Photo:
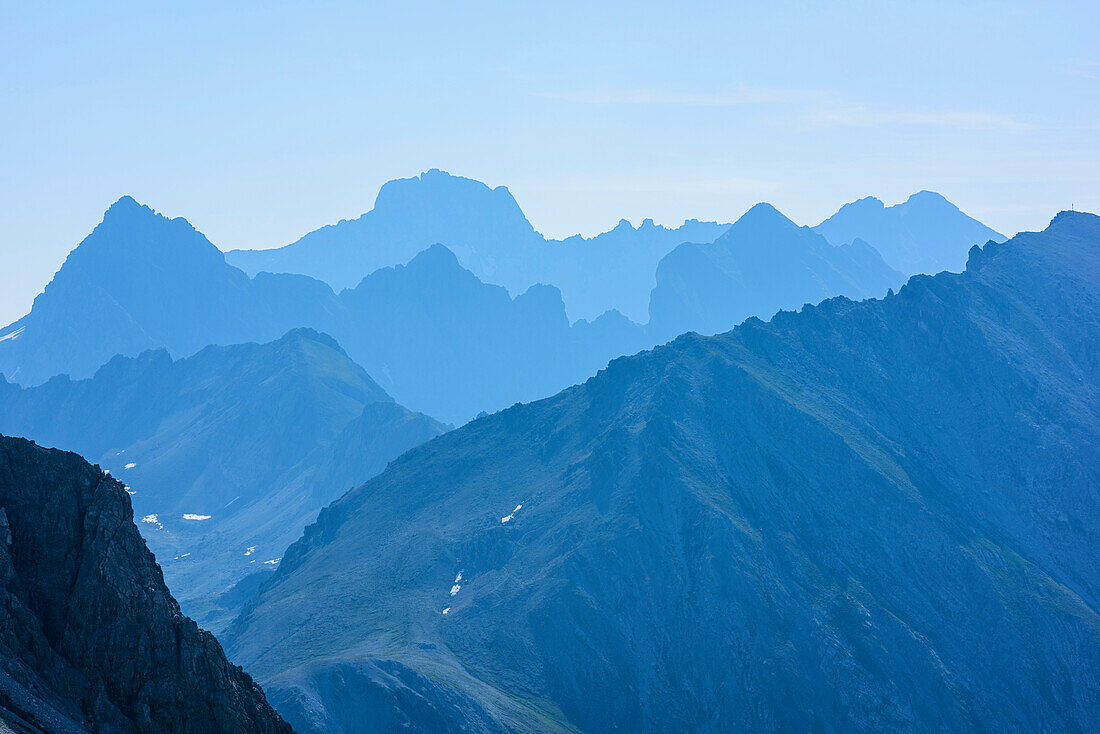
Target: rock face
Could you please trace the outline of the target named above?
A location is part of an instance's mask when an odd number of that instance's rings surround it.
[[[380,472],[388,462],[410,448],[447,430],[441,423],[396,404],[329,336],[300,328],[271,343],[208,347],[190,358],[174,360],[162,349],[132,358],[116,357],[89,379],[74,381],[61,376],[33,389],[0,383],[0,432],[32,439],[41,445],[74,449],[127,483],[142,530],[186,612],[215,633],[236,615],[234,586],[252,574],[270,575],[276,560],[324,505]]]
[[[862,239],[873,246],[890,266],[908,275],[920,273],[933,274],[946,270],[957,272],[965,266],[969,248],[990,241],[1002,242],[1005,237],[964,213],[937,192],[921,191],[909,197],[905,202],[887,207],[877,198],[867,197],[845,205],[835,214],[813,228],[836,246]]]
[[[649,333],[656,343],[688,331],[709,335],[726,331],[750,316],[769,318],[781,309],[796,309],[805,304],[840,295],[857,299],[883,296],[890,287],[900,287],[905,278],[885,264],[875,249],[860,241],[836,248],[808,227],[800,227],[768,204],[757,204],[733,224],[726,233],[710,244],[682,244],[661,260],[657,270],[657,284],[651,295]]]
[[[359,731],[365,725],[414,731],[1084,731],[1094,728],[1100,711],[1100,217],[1063,212],[1046,230],[973,249],[965,273],[914,277],[899,293],[857,304],[840,297],[766,323],[754,319],[719,337],[686,336],[646,354],[616,360],[591,380],[554,397],[477,420],[411,451],[373,480],[324,509],[226,635],[227,650],[261,680],[281,711],[300,731]]]
[[[228,662],[217,641],[182,615],[134,524],[129,499],[121,483],[74,454],[44,449],[24,440],[0,437],[0,696],[0,716],[16,729],[56,732],[266,732],[290,734],[291,729],[267,703],[261,690],[244,671]]]

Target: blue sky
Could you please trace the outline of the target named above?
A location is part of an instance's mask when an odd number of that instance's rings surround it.
[[[510,188],[537,229],[553,236],[608,230],[621,218],[675,224],[687,217],[730,220],[758,201],[768,200],[801,224],[815,224],[848,200],[871,194],[893,204],[919,189],[934,189],[1005,234],[1043,227],[1055,212],[1069,206],[1100,212],[1100,4],[1094,3],[597,3],[310,3],[187,3],[187,8],[151,3],[43,3],[5,3],[0,10],[0,156],[0,324],[16,319],[114,198],[127,193],[171,216],[184,216],[222,248],[282,246],[318,226],[367,211],[381,183],[434,167]]]

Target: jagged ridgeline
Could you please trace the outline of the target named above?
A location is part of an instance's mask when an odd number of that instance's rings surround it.
[[[59,374],[86,378],[117,354],[136,356],[146,349],[166,348],[173,357],[188,357],[207,345],[273,341],[294,327],[309,327],[332,335],[398,403],[458,425],[481,413],[548,396],[588,377],[614,357],[635,352],[690,330],[711,334],[728,330],[749,316],[770,317],[779,308],[795,308],[837,295],[859,298],[883,295],[927,262],[881,257],[876,246],[890,253],[928,252],[960,266],[970,245],[1001,238],[938,196],[925,192],[894,208],[851,205],[820,226],[830,240],[792,223],[768,205],[757,206],[732,225],[692,221],[667,229],[647,220],[637,229],[625,222],[598,237],[548,240],[534,230],[507,189],[431,170],[419,177],[391,182],[382,188],[374,209],[357,219],[321,228],[289,246],[273,250],[222,253],[183,218],[169,219],[125,196],[113,205],[93,232],[72,253],[24,318],[0,330],[0,374],[19,385],[37,385]]]
[[[72,734],[85,732],[154,733],[166,732],[290,734],[291,729],[268,704],[261,689],[238,667],[228,662],[217,640],[183,615],[166,587],[159,568],[134,525],[130,499],[121,483],[73,453],[45,449],[25,440],[0,436],[0,730]]]
[[[590,380],[550,398],[480,419],[410,451],[373,480],[325,508],[224,638],[233,657],[258,677],[283,715],[302,732],[398,729],[417,731],[1085,731],[1095,728],[1100,702],[1100,218],[1062,213],[1047,230],[972,249],[965,273],[914,277],[895,295],[859,303],[839,298],[709,338],[689,335],[647,353],[617,360]]]

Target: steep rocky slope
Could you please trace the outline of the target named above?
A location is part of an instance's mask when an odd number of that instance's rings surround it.
[[[261,679],[280,711],[301,731],[360,731],[365,727],[481,731],[1084,731],[1095,727],[1100,708],[1100,218],[1063,212],[1048,229],[972,250],[965,273],[914,277],[898,294],[857,304],[840,298],[711,338],[686,336],[651,352],[615,361],[597,376],[552,398],[478,420],[409,452],[375,479],[325,509],[227,634],[227,649]]]
[[[24,440],[0,437],[0,718],[17,730],[53,732],[186,732],[290,733],[290,729],[266,702],[263,692],[245,672],[227,661],[217,641],[181,613],[134,524],[128,496],[121,483],[74,454],[42,448]]]

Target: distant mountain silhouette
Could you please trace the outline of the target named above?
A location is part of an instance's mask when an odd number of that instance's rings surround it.
[[[655,284],[655,274],[659,260],[684,242],[711,243],[728,229],[730,225],[688,219],[682,226],[673,229],[654,224],[653,219],[645,219],[637,229],[623,219],[614,229],[591,238],[584,238],[579,235],[550,243],[543,279],[560,287],[570,315],[587,316],[613,309],[640,323],[647,320],[649,295]]]
[[[136,355],[147,349],[164,347],[177,356],[190,355],[207,345],[273,340],[295,326],[318,325],[332,312],[334,297],[327,285],[300,275],[266,275],[253,279],[225,264],[223,254],[183,218],[168,219],[124,196],[108,209],[101,224],[73,250],[26,316],[0,332],[0,373],[20,384],[39,384],[60,372],[87,378],[116,354]]]
[[[59,373],[85,378],[116,354],[135,356],[146,349],[166,348],[172,356],[190,356],[206,345],[272,341],[292,328],[306,326],[332,334],[387,391],[405,405],[459,424],[483,410],[494,411],[513,403],[548,395],[591,374],[613,357],[645,347],[642,329],[615,313],[570,325],[558,289],[538,285],[512,300],[504,288],[479,282],[444,246],[430,247],[407,264],[376,271],[353,289],[336,294],[325,284],[306,276],[262,273],[252,278],[224,262],[223,254],[183,219],[168,219],[125,197],[109,209],[102,223],[74,250],[26,317],[0,331],[0,372],[21,385],[37,385]]]
[[[869,197],[847,204],[835,214],[814,228],[834,245],[847,244],[859,237],[878,250],[889,265],[907,275],[920,273],[933,274],[946,270],[958,273],[965,265],[969,248],[990,241],[1003,242],[1005,237],[965,214],[939,194],[931,191],[920,191],[902,203],[887,207],[877,198]]]
[[[875,250],[861,241],[836,248],[808,227],[799,227],[770,205],[763,203],[755,205],[711,245],[682,244],[661,260],[656,274],[657,284],[651,295],[649,331],[655,342],[664,341],[689,330],[709,335],[729,330],[750,316],[769,318],[781,309],[790,310],[839,295],[858,299],[885,295],[889,288],[901,286],[905,277],[888,267]]]
[[[617,310],[638,321],[643,319],[657,261],[675,246],[686,241],[711,242],[729,226],[690,220],[677,229],[661,228],[648,219],[636,230],[624,221],[611,231],[587,240],[578,235],[561,241],[547,240],[533,228],[506,187],[492,189],[482,183],[434,169],[412,178],[390,181],[381,188],[373,209],[356,219],[325,226],[284,247],[267,250],[234,250],[226,253],[227,261],[252,275],[262,272],[305,274],[329,283],[336,291],[357,286],[362,278],[381,268],[404,263],[431,245],[442,244],[455,253],[460,263],[484,282],[501,285],[517,296],[536,283],[552,283],[563,292],[570,317],[591,320],[610,310]]]
[[[354,220],[346,220],[313,231],[292,244],[273,250],[235,250],[227,253],[227,261],[252,275],[262,271],[305,274],[324,281],[337,290],[356,287],[362,278],[379,269],[408,261],[432,244],[444,244],[457,255],[464,266],[485,281],[514,287],[512,273],[500,269],[514,267],[514,262],[532,262],[539,257],[544,241],[534,230],[506,187],[492,189],[480,182],[433,169],[416,177],[389,181],[380,190],[373,209]],[[521,290],[536,281],[519,284]]]
[[[0,732],[61,734],[162,732],[198,734],[219,733],[292,734],[289,726],[275,713],[252,678],[228,661],[216,639],[183,615],[166,587],[159,568],[135,527],[130,503],[122,483],[72,453],[45,449],[27,441],[0,435]]]
[[[765,322],[754,319],[719,337],[686,336],[648,353],[616,360],[597,376],[552,398],[482,418],[408,452],[375,479],[324,509],[226,635],[227,649],[264,682],[273,703],[300,732],[374,729],[492,731],[1080,731],[1090,729],[1099,710],[1100,494],[1100,217],[1063,212],[1046,231],[972,249],[965,273],[914,277],[895,296],[855,303],[841,297]],[[752,216],[777,222],[765,209]]]
[[[347,220],[315,230],[289,246],[267,250],[236,250],[226,253],[227,261],[252,275],[262,272],[304,274],[329,283],[336,291],[353,287],[377,269],[404,263],[432,244],[443,244],[456,254],[459,262],[484,282],[502,285],[516,296],[535,283],[550,283],[560,288],[571,319],[592,319],[613,309],[640,323],[646,320],[648,300],[658,262],[681,243],[709,244],[726,232],[731,225],[691,220],[674,229],[656,225],[648,218],[637,229],[624,219],[614,229],[588,239],[577,235],[561,240],[547,240],[534,229],[506,187],[491,188],[480,182],[433,169],[416,177],[391,181],[381,188],[373,209],[354,220]],[[961,269],[970,245],[1004,240],[1003,236],[968,216],[937,193],[923,191],[890,208],[872,196],[847,205],[815,229],[834,245],[848,245],[859,238],[878,250],[888,265],[905,275]]]
[[[208,347],[192,357],[174,362],[163,348],[134,358],[115,357],[90,379],[73,382],[63,376],[28,390],[0,382],[0,432],[30,438],[43,445],[73,448],[109,470],[130,487],[142,530],[187,612],[207,628],[217,630],[235,614],[237,600],[225,591],[251,574],[270,575],[276,559],[326,503],[381,471],[392,458],[445,430],[437,421],[399,406],[328,336],[298,329],[271,343]]]

